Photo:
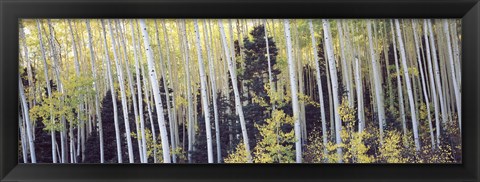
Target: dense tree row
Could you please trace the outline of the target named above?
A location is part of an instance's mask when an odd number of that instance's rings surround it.
[[[462,161],[461,130],[461,46],[460,23],[456,20],[399,20],[251,20],[241,19],[219,20],[142,20],[73,20],[24,20],[20,21],[19,120],[19,161],[26,163],[220,163],[458,163]]]

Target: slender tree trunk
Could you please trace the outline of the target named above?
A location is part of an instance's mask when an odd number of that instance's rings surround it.
[[[194,21],[194,25],[196,37],[196,43],[198,59],[199,69],[200,74],[201,94],[201,98],[203,107],[205,122],[206,131],[207,149],[208,159],[208,163],[213,163],[213,149],[211,131],[210,113],[208,100],[207,99],[207,82],[202,55],[201,45],[198,25],[198,21],[196,18]]]
[[[24,115],[24,111],[21,111],[19,110],[18,116],[19,118],[18,120],[20,136],[20,142],[21,146],[22,154],[23,163],[28,163],[27,148],[28,148],[26,142],[28,143],[28,140],[25,135],[25,128],[23,123],[24,123],[23,119],[20,113],[21,112],[22,112],[22,115]]]
[[[156,105],[158,122],[159,124],[161,137],[163,157],[164,159],[164,163],[171,163],[169,145],[165,123],[163,107],[158,84],[157,75],[154,65],[153,56],[153,52],[151,47],[148,33],[145,21],[144,19],[140,19],[140,29],[141,29],[145,47],[147,55],[147,60],[149,71],[150,79]]]
[[[367,20],[367,29],[369,40],[369,44],[370,56],[372,64],[372,68],[374,81],[375,91],[375,95],[377,108],[379,123],[380,137],[379,135],[381,145],[383,145],[383,139],[384,133],[383,129],[385,121],[385,113],[383,100],[383,96],[382,87],[380,79],[381,75],[379,75],[378,68],[377,69],[378,63],[377,65],[375,50],[374,50],[372,37],[371,22],[370,20]]]
[[[415,148],[417,152],[420,150],[420,142],[418,134],[418,126],[415,108],[415,102],[413,96],[411,83],[410,78],[408,71],[408,68],[407,61],[402,35],[399,22],[398,19],[395,19],[396,31],[400,49],[402,64],[403,69],[406,82],[408,98],[409,98],[410,109],[411,113],[412,123],[413,134],[414,136]]]
[[[267,24],[266,19],[263,19],[263,23],[265,35],[266,47],[267,58],[268,64],[268,70],[269,82],[269,86],[271,91],[275,92],[275,90],[273,80],[271,64],[270,53],[269,44],[267,28]],[[272,111],[275,110],[275,103],[272,103]]]
[[[436,147],[438,148],[440,144],[440,122],[438,110],[439,110],[438,100],[436,90],[436,85],[434,77],[434,73],[432,67],[432,63],[430,51],[430,45],[429,45],[427,29],[428,29],[427,24],[428,24],[426,19],[425,18],[423,27],[424,31],[425,47],[427,57],[427,61],[429,76],[430,81],[431,85],[431,92],[434,103],[435,114],[436,134]],[[435,149],[435,145],[431,147]]]
[[[358,115],[359,121],[358,130],[359,132],[363,132],[365,125],[364,110],[363,95],[362,91],[363,91],[362,81],[361,68],[361,63],[356,55],[355,60],[355,77],[357,97],[357,101]]]
[[[32,135],[31,129],[32,129],[29,113],[29,111],[25,95],[24,91],[24,87],[22,81],[21,83],[20,75],[19,78],[19,91],[21,103],[21,105],[23,109],[23,115],[25,119],[25,124],[27,133],[29,149],[30,153],[31,161],[32,163],[36,163],[36,156],[35,147]]]
[[[77,78],[80,78],[80,64],[79,66],[77,47],[73,30],[71,23],[71,20],[68,20],[68,24],[70,29],[70,34],[72,42],[72,48],[74,55],[74,61],[75,73]],[[77,114],[79,122],[79,126],[78,129],[81,130],[81,137],[80,135],[81,142],[82,146],[81,144],[82,161],[83,163],[84,157],[84,138],[85,140],[84,133],[84,129],[85,125],[83,120],[81,116],[82,116],[82,113],[84,113],[83,108],[83,104],[80,102],[78,106],[78,110],[79,112]],[[84,96],[80,95],[78,97],[82,98]]]
[[[140,76],[139,63],[137,52],[137,41],[135,38],[135,33],[134,23],[132,19],[130,23],[131,31],[133,48],[135,64],[136,81],[138,102],[139,113],[139,117],[141,134],[141,140],[142,146],[139,152],[144,153],[142,154],[143,158],[143,163],[148,163],[147,148],[145,130],[143,105],[142,90],[142,84],[140,80]],[[152,136],[155,138],[155,135]],[[132,97],[136,97],[134,96],[132,95]],[[154,134],[154,130],[152,133]],[[142,78],[145,79],[145,77]]]
[[[100,149],[100,162],[104,164],[104,157],[103,136],[103,129],[101,116],[100,112],[100,108],[98,90],[96,73],[95,60],[95,54],[93,48],[92,41],[93,43],[92,38],[90,24],[90,20],[87,19],[86,22],[88,37],[89,46],[91,58],[92,73],[94,81],[93,84],[93,88],[95,92],[95,107],[97,122],[98,126]]]
[[[38,20],[36,20],[38,30],[38,34],[40,45],[40,49],[41,49],[44,66],[44,70],[45,78],[47,89],[48,98],[52,98],[52,94],[50,82],[48,72],[48,67],[46,55],[45,50],[43,43],[43,38],[40,21]],[[51,137],[51,147],[52,157],[53,163],[57,163],[57,157],[55,154],[56,148],[55,144],[56,142],[55,135],[55,131],[53,130],[50,131]],[[53,117],[53,111],[51,111],[50,115],[52,124],[56,123]]]
[[[210,79],[212,95],[213,107],[214,112],[215,128],[216,134],[217,156],[217,163],[222,163],[221,148],[220,127],[219,120],[219,116],[217,102],[217,94],[216,77],[214,65],[213,57],[211,54],[210,39],[209,35],[210,31],[210,22],[208,22],[208,31],[207,28],[207,22],[204,18],[204,33],[205,41],[207,52],[207,57],[209,68]]]
[[[398,61],[397,51],[396,44],[395,31],[393,27],[394,27],[393,21],[392,20],[390,21],[391,27],[392,36],[393,44],[393,52],[394,56],[396,73],[397,81],[397,87],[399,95],[398,97],[399,101],[399,104],[400,116],[402,120],[402,128],[404,140],[404,142],[406,142],[406,138],[405,138],[407,134],[406,121],[406,116],[404,108],[404,103],[403,88],[401,78],[400,67]],[[408,143],[406,143],[404,144],[408,145]]]
[[[124,57],[122,63],[125,62],[125,67],[127,74],[127,84],[129,88],[132,99],[134,112],[134,121],[136,129],[137,136],[141,135],[139,123],[139,117],[137,103],[136,93],[133,85],[133,81],[134,83],[130,69],[130,64],[128,58],[126,46],[127,45],[125,35],[126,31],[123,31],[123,27],[119,20],[116,20],[116,24],[118,28],[116,32],[119,32],[119,38],[121,42],[121,47],[123,47],[123,53]],[[140,152],[141,151],[143,151],[141,141],[141,137],[137,137],[137,144],[139,151],[139,153],[140,162],[143,162],[144,156],[143,157],[143,152]]]
[[[427,111],[428,123],[430,132],[432,149],[436,148],[435,147],[435,140],[434,142],[435,137],[434,137],[432,124],[430,110],[430,100],[428,96],[425,78],[423,66],[421,62],[421,52],[420,47],[418,41],[418,36],[416,30],[416,24],[415,20],[412,20],[412,25],[414,37],[415,46],[417,53],[417,61],[419,66],[421,77],[422,86],[425,102]]]
[[[238,89],[237,82],[236,70],[234,68],[234,61],[236,60],[231,60],[230,53],[227,43],[223,25],[222,20],[218,20],[222,43],[225,51],[225,58],[227,59],[232,85],[234,92],[235,98],[235,102],[236,110],[239,116],[243,139],[244,144],[247,155],[247,159],[248,163],[252,163],[253,161],[251,154],[248,136],[246,126],[243,110],[240,98],[240,94]]]
[[[145,71],[143,66],[141,65],[140,65],[142,77],[143,85],[143,89],[145,94],[146,102],[148,113],[150,123],[152,135],[152,139],[154,144],[157,144],[156,135],[157,137],[156,133],[154,123],[152,116],[152,112],[150,98],[150,88],[148,84],[148,77],[145,76]],[[154,163],[157,163],[157,149],[156,145],[153,145],[153,151]],[[138,46],[141,51],[141,48],[139,44]],[[143,56],[138,56],[141,57]]]
[[[311,19],[307,21],[309,21],[309,28],[311,36],[312,46],[312,48],[314,60],[316,72],[316,77],[318,88],[318,92],[320,108],[321,119],[322,133],[322,137],[323,151],[325,155],[327,152],[327,148],[326,148],[328,140],[327,137],[326,121],[325,110],[325,104],[323,98],[323,92],[320,69],[317,47],[316,44],[317,46],[316,40],[314,34],[314,29],[313,24]]]
[[[188,41],[186,35],[183,34],[184,24],[177,23],[179,24],[177,24],[180,28],[179,33],[179,37],[181,37],[181,50],[185,53],[184,57],[185,61],[184,64],[185,78],[186,76],[187,91],[186,95],[188,103],[188,132],[188,160],[190,164],[192,161],[192,152],[194,151],[195,137],[195,128],[193,98],[191,83],[190,79],[191,79],[189,68],[190,66],[189,50]]]
[[[172,109],[171,107],[172,115],[172,122],[174,123],[175,143],[175,147],[176,149],[179,145],[180,141],[179,140],[178,124],[179,124],[177,119],[176,106],[176,89],[173,83],[179,83],[178,82],[178,77],[174,76],[174,72],[172,72],[170,57],[170,45],[168,35],[166,28],[165,20],[162,19],[161,22],[162,22],[166,52],[167,63],[168,69],[168,78],[170,83],[172,83],[173,94],[172,97]],[[177,78],[175,82],[173,81],[172,77],[173,77]]]
[[[435,82],[438,93],[438,97],[440,101],[442,120],[443,124],[445,124],[448,118],[447,115],[448,112],[445,105],[444,95],[444,91],[443,91],[441,82],[442,80],[440,77],[440,70],[438,64],[437,50],[435,44],[435,40],[431,23],[431,20],[427,20],[428,25],[430,46],[431,50],[430,51],[432,55],[432,60],[434,68],[435,76]]]
[[[286,46],[289,72],[291,93],[292,100],[292,104],[294,123],[295,139],[296,163],[302,163],[302,147],[301,140],[302,142],[301,136],[300,115],[299,117],[300,112],[299,99],[298,101],[297,75],[295,65],[295,61],[293,58],[293,50],[291,40],[290,27],[290,23],[289,19],[285,19],[284,21],[286,41]]]
[[[332,37],[330,31],[330,25],[328,21],[329,20],[322,19],[323,23],[324,35],[326,51],[328,59],[330,74],[331,81],[332,85],[333,105],[333,108],[335,108],[334,116],[335,118],[335,133],[336,137],[335,137],[337,145],[341,145],[342,141],[341,135],[342,123],[339,113],[335,109],[339,107],[338,84],[337,74],[336,67],[335,58],[333,50],[333,44],[331,39]],[[337,153],[339,161],[337,162],[342,163],[343,163],[343,152],[341,147],[337,147]]]
[[[103,32],[104,44],[105,56],[105,60],[107,67],[108,77],[112,99],[113,108],[114,114],[114,121],[116,138],[117,152],[117,157],[118,163],[123,163],[122,159],[121,142],[119,126],[117,106],[117,102],[116,91],[114,85],[114,81],[110,64],[110,60],[108,50],[107,40],[107,36],[104,23],[102,19],[101,22]]]
[[[159,66],[161,77],[162,75],[162,81],[164,88],[166,97],[167,112],[169,124],[170,136],[170,142],[172,146],[172,150],[176,152],[175,135],[175,131],[174,126],[175,124],[173,118],[176,117],[172,114],[171,109],[170,98],[169,87],[168,87],[166,75],[164,69],[164,64],[163,59],[161,54],[162,50],[161,45],[160,38],[158,30],[158,25],[156,20],[154,20],[155,28],[155,35],[159,49],[159,62],[157,62],[161,65]],[[172,162],[175,163],[177,162],[176,155],[175,153],[172,153]]]
[[[449,27],[447,19],[443,19],[443,26],[446,38],[447,44],[447,48],[448,58],[450,65],[451,75],[453,87],[453,90],[455,98],[457,108],[458,120],[458,124],[459,128],[461,128],[462,128],[462,124],[461,101],[461,93],[460,88],[458,85],[457,74],[456,76],[455,69],[454,56],[452,50],[452,40],[451,42]],[[460,129],[460,134],[462,133],[462,130]]]
[[[127,142],[127,146],[129,159],[129,163],[133,163],[134,162],[133,149],[130,131],[130,126],[129,121],[128,110],[125,86],[123,75],[123,70],[121,64],[117,55],[116,44],[113,27],[112,26],[109,19],[108,23],[110,31],[111,40],[112,48],[113,53],[117,71],[118,81],[119,79],[119,84],[122,100],[123,115],[125,126],[125,133]]]
[[[354,103],[354,100],[353,102],[352,88],[350,84],[350,79],[348,75],[349,75],[347,63],[346,59],[345,48],[345,43],[343,35],[343,32],[341,24],[342,24],[342,20],[340,19],[341,20],[337,20],[337,24],[338,34],[340,46],[340,55],[342,67],[343,82],[346,83],[345,92],[347,92],[347,93],[349,104],[352,108]]]

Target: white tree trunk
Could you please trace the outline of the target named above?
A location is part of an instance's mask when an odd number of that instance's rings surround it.
[[[402,125],[403,135],[405,138],[407,134],[406,121],[406,116],[404,108],[405,108],[404,103],[403,89],[401,77],[400,68],[398,61],[395,33],[393,21],[391,20],[390,19],[392,37],[393,43],[393,52],[394,56],[397,81],[397,87],[399,95],[398,97],[399,101],[399,104],[400,116],[402,120]]]
[[[18,117],[19,117],[18,122],[19,126],[20,138],[22,154],[23,163],[28,163],[27,148],[28,148],[26,143],[28,143],[28,140],[25,135],[25,128],[23,122],[24,124],[24,122],[19,110]],[[24,112],[22,112],[22,115],[24,115]]]
[[[178,145],[179,147],[180,139],[179,141],[178,123],[176,109],[176,98],[175,94],[177,93],[176,90],[177,90],[174,85],[173,83],[179,83],[178,82],[178,78],[177,76],[173,76],[174,74],[171,67],[172,63],[170,60],[170,47],[168,35],[166,28],[165,20],[163,18],[161,21],[162,23],[166,50],[166,54],[168,70],[168,78],[170,83],[172,83],[173,94],[172,97],[172,104],[173,104],[171,109],[172,113],[172,122],[174,123],[175,143],[175,147],[176,149]],[[175,82],[173,81],[172,77],[176,78]]]
[[[117,152],[117,157],[118,163],[123,163],[122,159],[121,142],[118,117],[117,100],[116,94],[115,93],[116,91],[114,85],[114,81],[111,68],[107,42],[107,36],[104,23],[102,19],[101,22],[103,32],[105,56],[105,60],[107,67],[108,77],[110,88],[112,99],[113,108],[114,114],[114,121],[116,138]]]
[[[408,68],[407,61],[402,35],[399,22],[396,18],[395,21],[397,37],[400,49],[400,56],[402,61],[402,65],[406,82],[408,98],[409,98],[410,109],[411,113],[412,122],[412,126],[414,138],[415,147],[416,151],[420,151],[420,140],[418,134],[418,125],[415,108],[415,103],[412,91],[412,89],[410,77],[408,72]]]
[[[361,71],[361,63],[358,58],[359,57],[355,57],[355,77],[357,97],[357,105],[359,122],[358,131],[362,133],[365,127],[364,109],[363,96],[363,87]]]
[[[218,20],[222,43],[224,48],[225,54],[225,58],[227,59],[232,85],[234,92],[235,98],[235,102],[236,110],[239,116],[242,133],[243,140],[245,147],[245,148],[247,155],[247,159],[248,163],[252,163],[253,161],[251,154],[249,142],[248,137],[245,120],[243,110],[237,83],[236,71],[234,68],[234,61],[236,60],[231,60],[230,53],[228,47],[223,25],[222,20]]]
[[[435,82],[438,93],[438,97],[440,101],[442,120],[443,124],[445,124],[448,118],[447,115],[448,112],[446,108],[444,94],[442,87],[441,81],[442,81],[440,74],[440,70],[438,65],[437,50],[435,44],[435,38],[432,27],[431,20],[427,20],[429,33],[429,38],[431,50],[430,51],[432,56],[432,60],[434,68],[435,78]],[[438,137],[437,140],[439,140]]]
[[[327,138],[326,120],[325,111],[325,105],[323,95],[323,91],[321,77],[319,61],[316,40],[314,34],[314,29],[313,24],[311,18],[309,21],[309,28],[311,36],[312,46],[312,48],[314,60],[316,72],[316,79],[318,87],[318,92],[320,108],[321,119],[322,133],[322,143],[324,147],[323,151],[326,155],[327,150],[326,146],[328,141]]]
[[[416,24],[415,20],[412,20],[412,25],[414,37],[415,47],[417,54],[417,61],[418,63],[421,76],[422,90],[423,90],[424,98],[426,106],[428,122],[428,124],[430,132],[432,149],[434,149],[435,144],[432,124],[430,110],[430,100],[428,96],[428,91],[426,85],[425,76],[423,66],[421,60],[421,51],[418,40],[418,36],[416,30]]]
[[[193,97],[191,83],[190,79],[191,79],[189,68],[190,66],[190,62],[188,41],[186,35],[187,34],[183,34],[185,27],[182,27],[186,24],[184,22],[183,24],[177,23],[180,28],[179,33],[179,37],[183,38],[181,39],[181,45],[182,45],[180,50],[184,52],[185,53],[184,58],[185,59],[184,66],[185,75],[186,75],[187,92],[188,110],[188,144],[188,160],[190,164],[192,161],[192,154],[190,154],[194,151],[195,137],[195,123],[194,112]]]
[[[269,83],[270,91],[271,89],[274,93],[275,91],[273,80],[271,64],[270,54],[269,45],[268,34],[267,30],[267,26],[266,19],[263,19],[263,23],[265,35],[266,47],[267,58],[268,64],[268,69]],[[272,103],[272,111],[275,110],[275,103]]]
[[[144,42],[145,49],[147,54],[148,72],[150,76],[150,79],[156,105],[157,115],[160,130],[162,146],[163,157],[164,163],[171,163],[170,152],[170,148],[168,140],[167,132],[165,124],[164,114],[162,100],[161,100],[156,71],[154,65],[153,56],[153,52],[151,47],[148,33],[145,21],[144,19],[140,19],[140,29],[141,29]]]
[[[115,38],[116,39],[113,32],[114,31],[112,26],[110,22],[110,20],[108,20],[108,24],[109,26],[111,39],[112,49],[116,66],[117,73],[121,95],[122,101],[123,115],[125,126],[125,133],[127,142],[127,146],[129,159],[129,163],[133,163],[134,162],[133,149],[130,131],[130,126],[129,122],[128,111],[127,100],[125,90],[125,85],[123,75],[123,70],[117,54]]]
[[[51,98],[52,93],[50,83],[48,72],[48,67],[47,60],[43,43],[43,38],[40,21],[38,20],[36,20],[38,30],[38,34],[42,55],[44,66],[44,70],[45,78],[47,89],[48,98]],[[51,137],[51,147],[52,157],[53,163],[57,163],[57,157],[55,154],[56,148],[55,144],[56,142],[55,135],[55,131],[53,130],[50,131]],[[55,122],[55,121],[52,115],[54,115],[53,114],[51,110],[51,121],[53,125]]]
[[[350,84],[350,81],[348,68],[346,60],[345,47],[345,43],[343,35],[343,32],[341,24],[342,24],[342,20],[340,18],[338,21],[337,19],[337,24],[338,34],[340,46],[340,51],[341,55],[340,55],[342,67],[343,82],[346,84],[345,91],[346,93],[347,91],[348,102],[349,100],[349,106],[353,107],[353,103],[354,105],[352,90],[353,90]]]
[[[208,163],[213,163],[213,149],[211,131],[210,113],[208,100],[207,97],[207,82],[202,55],[202,51],[201,46],[199,30],[198,25],[198,21],[196,18],[194,21],[194,25],[196,37],[196,44],[198,60],[200,78],[201,92],[201,98],[203,107],[205,122],[206,131],[207,149],[208,159]]]
[[[127,45],[125,36],[126,30],[124,32],[123,27],[119,20],[116,20],[117,28],[118,26],[117,32],[121,32],[119,37],[121,41],[121,47],[123,47],[123,51],[126,73],[127,71],[127,84],[129,88],[132,99],[134,111],[134,124],[135,122],[137,136],[141,135],[139,123],[139,117],[137,103],[136,93],[133,85],[133,81],[134,83],[130,69],[130,64],[128,58],[126,45]],[[137,137],[137,144],[139,151],[143,151],[141,141],[141,137]],[[144,157],[143,156],[143,152],[139,152],[139,157],[141,162],[143,162]]]
[[[170,137],[170,141],[172,148],[173,151],[176,151],[175,136],[175,129],[174,116],[171,111],[172,110],[170,102],[170,95],[169,88],[167,82],[167,78],[164,69],[164,65],[163,58],[161,53],[162,51],[159,33],[158,30],[158,25],[156,20],[154,20],[155,28],[155,35],[159,49],[159,62],[160,66],[159,66],[161,77],[162,75],[162,81],[164,88],[166,97],[167,113],[169,123]],[[172,162],[175,163],[177,162],[175,153],[172,153]]]
[[[430,45],[429,45],[427,29],[428,29],[427,24],[428,24],[426,19],[425,18],[423,28],[424,32],[425,48],[427,57],[427,61],[429,76],[431,87],[431,92],[434,103],[435,115],[436,135],[436,147],[439,147],[440,143],[440,128],[439,109],[438,100],[436,90],[436,86],[433,69],[432,67],[432,63],[430,51]],[[431,147],[435,149],[435,145]]]
[[[454,92],[457,109],[458,119],[458,125],[460,129],[460,135],[462,132],[462,125],[461,100],[461,91],[458,83],[457,76],[455,72],[455,63],[454,56],[452,50],[452,40],[451,42],[449,27],[447,19],[443,19],[443,26],[446,38],[447,44],[447,50],[451,73],[453,88],[454,88],[453,92]]]
[[[23,113],[25,120],[25,124],[27,132],[28,141],[29,149],[31,160],[32,163],[36,163],[36,158],[35,147],[32,135],[32,128],[30,120],[29,111],[27,103],[24,92],[24,87],[22,81],[21,83],[20,75],[19,77],[19,91],[21,103],[21,105],[23,109]]]
[[[293,50],[291,41],[290,24],[289,18],[284,20],[284,25],[286,40],[286,46],[289,72],[292,103],[293,115],[294,121],[295,143],[296,163],[302,163],[302,146],[300,119],[300,110],[298,96],[297,80],[296,76],[297,76],[295,65],[296,63],[293,57]]]
[[[383,137],[384,133],[383,129],[385,121],[385,113],[383,99],[383,95],[380,75],[379,75],[378,71],[375,51],[373,45],[371,25],[371,21],[367,19],[367,29],[369,40],[369,48],[373,74],[375,90],[376,106],[377,104],[378,119],[380,134],[379,139],[380,137],[380,142],[383,146]]]
[[[334,114],[335,120],[335,136],[336,144],[339,145],[342,143],[341,135],[342,123],[340,116],[337,110],[337,107],[338,109],[340,104],[339,102],[338,87],[338,83],[336,67],[335,58],[333,50],[333,44],[331,39],[332,37],[330,31],[330,25],[328,21],[329,20],[322,19],[323,23],[324,37],[325,46],[327,51],[326,51],[328,59],[330,76],[332,86],[333,104],[333,108],[335,108]],[[338,162],[343,164],[343,152],[341,147],[337,147]]]
[[[95,62],[95,54],[93,49],[92,40],[91,30],[89,21],[87,18],[86,22],[88,37],[89,46],[91,58],[91,63],[93,79],[94,79],[93,84],[93,88],[95,92],[95,108],[98,127],[100,148],[100,162],[104,164],[104,157],[103,136],[103,129],[101,116],[100,112],[100,108],[98,90],[96,73]]]
[[[139,112],[139,116],[141,135],[141,139],[142,147],[140,152],[142,153],[143,159],[143,163],[148,163],[147,148],[145,130],[143,105],[142,90],[142,84],[140,80],[140,76],[139,63],[137,52],[137,41],[135,38],[135,29],[133,24],[134,24],[133,20],[132,19],[130,23],[131,31],[133,48],[135,64],[136,79],[138,103]],[[155,139],[154,131],[152,131],[153,136]],[[143,79],[147,79],[145,78],[143,77]],[[131,96],[134,97],[136,96]]]
[[[221,144],[220,131],[219,116],[217,102],[217,96],[216,77],[213,58],[211,52],[209,32],[210,34],[210,22],[208,22],[208,30],[207,27],[207,22],[204,18],[204,32],[205,42],[207,50],[207,57],[209,68],[210,79],[212,95],[213,107],[214,112],[215,128],[216,134],[217,156],[217,162],[220,163],[222,162],[221,151]]]

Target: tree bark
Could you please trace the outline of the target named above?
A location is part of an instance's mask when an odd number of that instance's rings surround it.
[[[35,147],[33,139],[31,130],[32,128],[30,120],[29,111],[27,103],[25,96],[23,82],[22,84],[21,80],[19,76],[19,91],[21,103],[21,105],[23,109],[23,113],[25,120],[25,124],[27,132],[28,142],[31,160],[32,163],[36,163],[36,156]]]
[[[98,90],[96,73],[95,60],[95,54],[93,48],[92,41],[93,43],[92,38],[90,24],[90,20],[87,19],[86,22],[88,37],[89,46],[91,58],[92,73],[94,81],[93,80],[93,85],[92,85],[95,92],[95,108],[98,127],[99,137],[100,158],[100,162],[104,164],[104,156],[103,135],[103,131],[102,120],[100,112],[100,108]]]
[[[327,139],[326,119],[325,112],[325,107],[323,97],[323,92],[320,69],[317,47],[316,39],[315,38],[314,33],[314,29],[313,24],[311,19],[307,21],[309,21],[309,29],[310,31],[312,44],[312,48],[314,60],[316,72],[316,79],[318,87],[318,91],[320,110],[321,117],[322,135],[322,141],[324,154],[328,153],[327,152],[327,148],[326,148],[328,140]]]
[[[217,152],[217,163],[222,163],[221,148],[220,127],[219,120],[219,116],[217,102],[217,94],[216,77],[214,63],[212,53],[211,55],[210,39],[209,35],[210,31],[210,22],[208,22],[208,29],[207,26],[207,22],[204,18],[204,33],[205,41],[207,52],[207,57],[209,68],[210,80],[211,86],[212,96],[214,115],[215,124]]]
[[[398,19],[395,19],[396,30],[398,42],[400,47],[400,52],[405,79],[406,80],[407,92],[409,100],[411,114],[412,122],[413,135],[414,135],[415,148],[417,152],[420,151],[420,140],[418,134],[418,126],[416,113],[415,109],[415,105],[414,96],[413,97],[411,82],[408,70],[407,60],[401,31],[400,26]]]
[[[295,65],[296,63],[293,58],[293,50],[291,40],[290,27],[290,23],[289,19],[284,19],[284,25],[286,41],[286,46],[288,62],[289,73],[290,81],[290,85],[292,101],[293,116],[294,120],[295,143],[296,163],[302,163],[302,145],[300,119],[300,110],[298,96],[297,79],[297,75]]]
[[[367,29],[369,40],[369,45],[370,55],[372,66],[375,90],[375,95],[377,108],[379,124],[380,136],[379,135],[381,145],[383,145],[383,139],[384,133],[383,129],[385,121],[385,113],[383,99],[382,84],[381,86],[380,76],[378,72],[376,57],[375,51],[374,50],[372,37],[371,22],[370,20],[367,20]]]
[[[236,110],[239,116],[243,139],[244,144],[247,155],[247,159],[248,163],[252,163],[253,161],[251,154],[250,148],[246,126],[243,110],[242,105],[240,98],[240,95],[237,84],[236,70],[234,68],[234,60],[231,60],[230,53],[227,43],[223,25],[222,20],[218,20],[222,43],[225,51],[225,56],[227,60],[233,89],[234,90]]]
[[[108,49],[107,41],[107,37],[105,25],[102,19],[101,22],[103,32],[105,56],[105,60],[107,67],[108,79],[109,81],[113,107],[114,115],[114,121],[116,138],[117,152],[117,157],[118,163],[123,163],[122,158],[121,143],[118,117],[117,104],[117,98],[115,93],[116,91],[114,85],[114,80],[112,74]]]
[[[164,163],[171,163],[169,144],[167,134],[165,123],[163,107],[158,84],[157,75],[154,65],[153,56],[153,52],[151,48],[149,37],[145,21],[144,19],[140,19],[140,29],[141,29],[144,42],[145,49],[147,54],[148,72],[150,76],[150,79],[156,105],[158,122],[160,129],[163,157]]]
[[[440,122],[438,110],[439,110],[438,100],[436,90],[436,86],[433,69],[432,67],[429,40],[427,30],[428,29],[427,24],[428,24],[426,19],[425,18],[423,27],[424,31],[425,47],[427,57],[427,61],[429,76],[431,87],[431,92],[434,103],[435,115],[436,135],[436,147],[438,148],[440,144]],[[431,147],[435,149],[435,145]]]
[[[108,20],[108,24],[109,26],[111,39],[112,49],[116,66],[117,73],[121,95],[122,101],[123,115],[125,126],[125,133],[127,142],[127,146],[129,159],[129,163],[133,163],[134,161],[133,153],[133,149],[130,131],[130,126],[129,121],[128,110],[125,86],[123,75],[123,70],[121,64],[117,55],[116,44],[113,27],[112,26],[110,20]]]

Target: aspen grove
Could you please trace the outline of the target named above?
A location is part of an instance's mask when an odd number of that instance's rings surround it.
[[[461,21],[452,19],[227,19],[24,19],[19,21],[19,51],[18,160],[23,163],[462,163],[461,49]]]

